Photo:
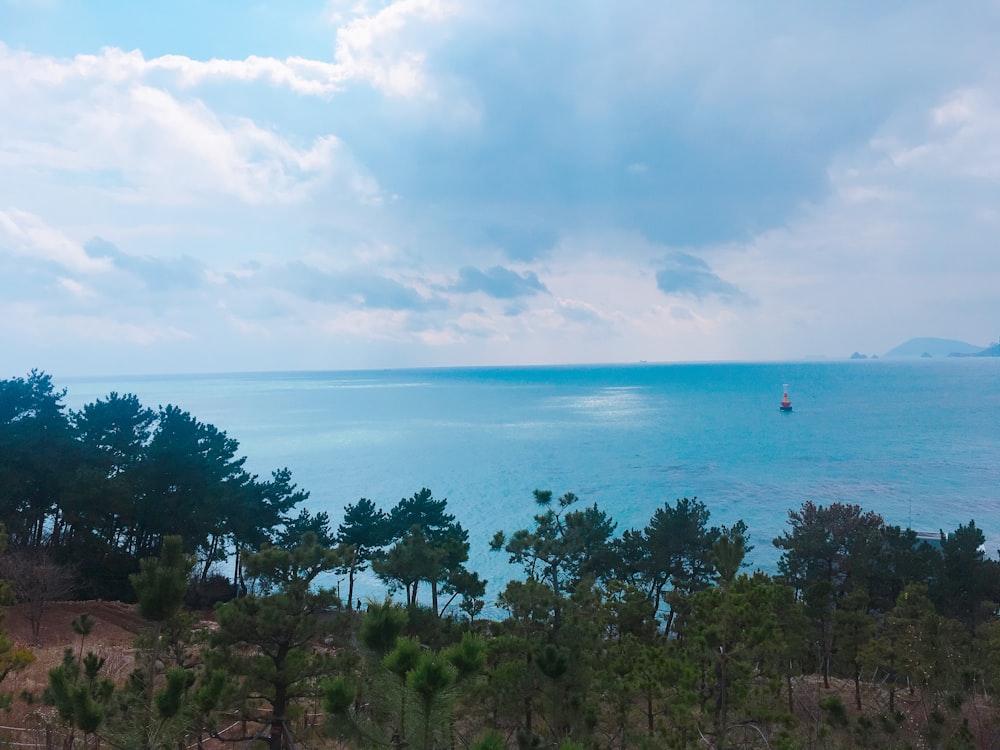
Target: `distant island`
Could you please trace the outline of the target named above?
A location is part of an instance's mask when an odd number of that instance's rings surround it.
[[[911,339],[886,352],[883,356],[887,358],[907,358],[920,357],[924,358],[945,357],[993,356],[1000,356],[1000,344],[994,344],[988,347],[978,346],[959,340],[925,337]]]
[[[1000,341],[999,343],[994,344],[971,355],[955,355],[958,356],[968,356],[991,357],[1000,357]]]

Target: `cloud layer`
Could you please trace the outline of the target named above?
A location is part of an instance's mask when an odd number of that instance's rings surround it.
[[[744,9],[705,3],[582,2],[571,13],[547,4],[410,0],[295,6],[264,2],[245,12],[152,4],[162,23],[126,13],[112,17],[57,1],[0,6],[0,338],[10,376],[36,366],[66,374],[83,373],[693,359],[765,359],[884,351],[912,335],[942,336],[984,345],[996,338],[1000,269],[1000,71],[989,31],[999,19],[995,4],[973,1],[958,12],[927,2],[805,9],[791,2],[767,2]],[[181,33],[224,11],[233,13],[216,36]]]

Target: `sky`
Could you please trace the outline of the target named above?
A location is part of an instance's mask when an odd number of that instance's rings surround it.
[[[790,360],[883,353],[913,336],[950,337],[986,347],[1000,335],[1000,9],[998,0],[815,3],[628,0],[321,0],[239,1],[0,0],[0,378],[42,368],[56,376],[618,362]]]

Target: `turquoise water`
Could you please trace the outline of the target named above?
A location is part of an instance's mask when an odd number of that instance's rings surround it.
[[[497,529],[512,530],[531,524],[534,488],[576,493],[586,505],[596,502],[618,522],[618,531],[645,525],[655,509],[682,496],[697,496],[712,510],[712,523],[729,525],[742,517],[750,527],[752,564],[772,571],[778,556],[770,541],[783,531],[788,512],[806,500],[855,503],[882,514],[886,521],[924,531],[950,530],[972,518],[985,530],[991,555],[1000,547],[1000,359],[948,359],[944,360],[450,369],[63,379],[68,405],[74,409],[114,391],[136,394],[146,406],[175,404],[238,439],[249,469],[266,477],[272,469],[289,466],[298,485],[311,491],[309,506],[339,522],[344,505],[366,496],[387,509],[426,485],[470,531],[472,567],[491,580],[494,593],[513,574],[502,554],[489,552],[487,543]],[[777,409],[783,383],[788,383],[794,411],[783,414]],[[367,582],[371,593],[382,594],[376,582]]]

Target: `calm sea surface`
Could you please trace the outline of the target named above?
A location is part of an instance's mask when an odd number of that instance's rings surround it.
[[[510,569],[503,554],[490,552],[487,543],[497,529],[511,531],[531,524],[534,488],[576,493],[584,504],[596,503],[618,522],[618,531],[645,526],[655,509],[680,497],[698,496],[712,511],[712,523],[729,525],[742,517],[750,527],[753,564],[772,572],[778,556],[770,541],[784,530],[788,511],[806,501],[855,503],[882,514],[887,522],[934,533],[974,519],[988,537],[987,549],[994,557],[1000,544],[1000,359],[947,359],[943,360],[446,369],[60,379],[73,410],[115,391],[136,394],[146,406],[174,404],[236,438],[251,470],[263,476],[287,465],[299,486],[310,491],[309,509],[326,511],[338,523],[344,506],[366,496],[388,510],[401,498],[428,486],[470,532],[471,567],[490,580],[493,594],[517,571]],[[788,383],[795,411],[783,414],[777,409],[783,383]],[[370,580],[362,592],[381,596],[382,588]]]

